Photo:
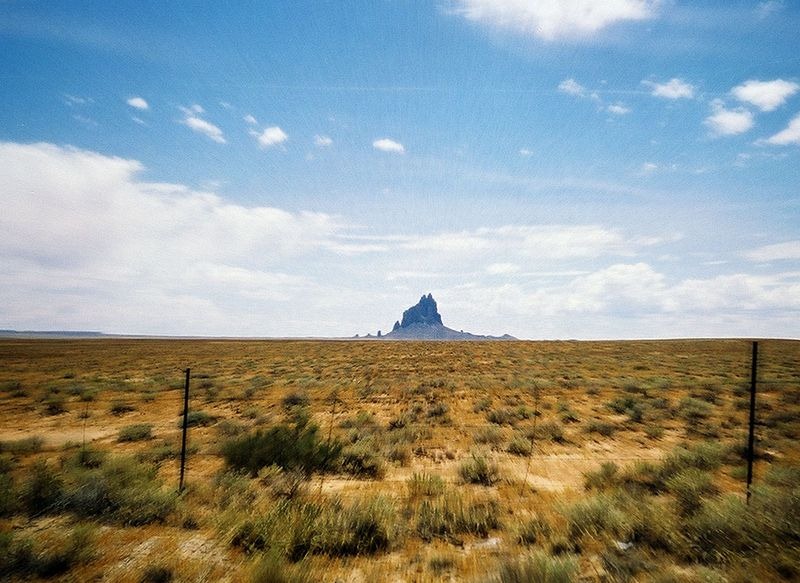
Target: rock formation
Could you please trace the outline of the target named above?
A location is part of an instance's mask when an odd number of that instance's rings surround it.
[[[404,311],[401,321],[396,321],[390,332],[382,336],[383,339],[400,340],[514,340],[513,336],[505,335],[499,337],[476,335],[461,331],[457,331],[444,326],[437,304],[430,292],[427,296],[423,295],[417,304]]]

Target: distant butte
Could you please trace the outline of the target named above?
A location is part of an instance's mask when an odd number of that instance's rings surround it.
[[[402,319],[395,322],[391,332],[378,337],[382,339],[393,340],[517,340],[512,336],[506,334],[499,337],[473,334],[466,332],[454,330],[445,326],[439,313],[437,303],[430,292],[427,296],[423,295],[417,304],[403,311]]]

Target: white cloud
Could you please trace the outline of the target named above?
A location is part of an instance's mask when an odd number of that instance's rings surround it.
[[[130,106],[136,109],[143,110],[148,110],[149,106],[148,102],[142,97],[135,96],[127,99],[126,103]]]
[[[608,112],[617,115],[624,115],[630,113],[631,109],[620,103],[617,103],[610,105],[606,108]]]
[[[788,81],[781,79],[776,79],[771,81],[767,81],[749,80],[731,90],[731,94],[739,100],[745,102],[749,103],[766,112],[774,110],[780,106],[790,97],[800,90],[800,85],[794,82]]]
[[[755,10],[757,16],[761,19],[765,19],[783,10],[785,6],[784,0],[766,0],[768,1],[763,1],[758,4]]]
[[[248,114],[243,117],[243,120],[247,123],[251,125],[256,125],[258,124],[257,120],[252,114]]]
[[[767,262],[785,260],[800,260],[800,240],[794,240],[781,243],[767,245],[756,248],[744,254],[744,257],[752,261]]]
[[[785,145],[796,144],[800,145],[800,114],[798,114],[790,121],[788,126],[783,130],[763,141],[759,142],[774,145]]]
[[[315,145],[319,147],[327,147],[333,144],[333,140],[329,136],[323,135],[315,135],[313,140]]]
[[[619,22],[647,20],[656,16],[659,0],[455,0],[457,7],[455,11],[469,20],[500,29],[537,37],[548,41],[560,38],[576,38],[590,36],[607,27]]]
[[[486,267],[486,272],[493,275],[506,275],[520,272],[520,266],[516,264],[512,263],[493,263]]]
[[[313,278],[302,273],[291,273],[300,257],[316,257],[322,251],[329,257],[342,226],[339,220],[323,213],[291,212],[265,206],[245,207],[207,192],[194,191],[182,185],[141,182],[137,177],[144,169],[139,162],[56,145],[0,143],[0,204],[5,209],[0,218],[0,267],[6,284],[0,292],[0,321],[26,327],[27,319],[40,314],[39,326],[78,327],[88,326],[128,332],[215,333],[246,328],[252,304],[242,300],[240,295],[258,293],[288,299],[308,288]]]
[[[282,144],[288,140],[288,135],[278,126],[266,127],[262,132],[252,131],[249,133],[256,138],[261,148],[268,148]]]
[[[754,124],[752,112],[742,108],[732,109],[727,109],[721,100],[716,99],[711,102],[712,114],[704,120],[704,124],[710,129],[712,135],[719,136],[728,136],[741,134],[750,130]]]
[[[470,231],[448,232],[410,237],[400,243],[401,248],[420,251],[431,251],[443,253],[477,254],[512,250],[517,254],[528,257],[535,257],[539,260],[554,260],[570,258],[591,258],[609,254],[631,255],[634,245],[623,237],[618,231],[592,225],[507,225],[501,227],[481,228]]]
[[[148,125],[142,119],[137,116],[131,116],[131,120],[140,125]]]
[[[179,122],[196,132],[204,135],[213,141],[224,144],[226,140],[221,129],[217,126],[198,116],[205,112],[201,106],[195,104],[187,108],[183,107],[178,108],[184,113],[184,119]]]
[[[71,106],[80,106],[87,105],[93,103],[93,99],[87,97],[77,96],[69,94],[64,94],[64,101],[66,105]]]
[[[641,82],[652,89],[651,95],[658,97],[674,100],[681,99],[690,99],[694,97],[695,90],[694,86],[678,78],[673,78],[664,83],[658,83],[647,80]]]
[[[527,148],[523,148],[519,150],[519,155],[525,157],[529,157],[534,155],[536,153],[532,150]]]
[[[562,92],[571,95],[584,97],[587,93],[586,90],[583,86],[573,79],[569,78],[562,81],[558,86],[558,90]]]
[[[650,162],[646,162],[642,164],[640,169],[640,173],[645,175],[654,173],[659,169],[659,165],[655,163]]]
[[[374,140],[372,145],[376,149],[384,152],[404,154],[406,150],[402,144],[391,139],[385,138]]]

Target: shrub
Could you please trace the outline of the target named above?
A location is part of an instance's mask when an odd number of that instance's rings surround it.
[[[533,545],[541,542],[542,540],[550,535],[551,529],[549,523],[539,516],[533,516],[520,525],[517,532],[517,540],[520,544],[527,545]]]
[[[551,421],[544,421],[528,428],[525,432],[526,437],[531,440],[542,440],[560,443],[564,443],[565,441],[562,424],[558,422],[550,420]]]
[[[207,412],[200,410],[193,410],[188,412],[187,419],[187,427],[204,426],[209,426],[217,422],[217,417]],[[178,427],[183,428],[183,414],[181,414],[178,421]]]
[[[408,493],[411,499],[415,499],[421,497],[428,497],[437,496],[443,493],[445,489],[445,484],[440,476],[423,472],[424,473],[418,473],[414,472],[407,482]]]
[[[523,456],[527,456],[531,454],[532,450],[532,446],[530,441],[526,437],[519,435],[512,439],[507,449],[508,452],[514,455]]]
[[[681,399],[679,406],[679,411],[682,417],[688,422],[696,422],[705,420],[711,415],[712,407],[708,402],[688,396]]]
[[[0,474],[0,517],[10,516],[16,512],[18,504],[16,487],[15,486],[12,476],[5,472]]]
[[[117,440],[120,442],[128,442],[148,440],[152,438],[152,424],[144,423],[134,424],[123,427],[118,434]]]
[[[504,439],[503,431],[500,428],[492,426],[486,426],[480,428],[474,432],[473,439],[476,443],[480,444],[496,446],[502,443]]]
[[[64,574],[72,568],[77,565],[89,562],[95,555],[94,532],[90,527],[79,525],[72,529],[69,535],[59,540],[52,541],[51,546],[37,550],[29,539],[16,537],[13,533],[0,533],[0,576],[18,576],[27,580],[32,575],[48,578]]]
[[[520,559],[503,561],[497,574],[488,580],[503,583],[526,583],[530,582],[543,583],[570,583],[576,580],[578,569],[577,561],[571,557],[551,557],[541,552],[537,552],[528,557]]]
[[[139,583],[170,583],[174,577],[172,569],[167,567],[151,565],[147,567],[143,572],[139,580]]]
[[[113,415],[122,415],[126,413],[132,412],[136,410],[134,406],[128,402],[120,401],[114,401],[111,406],[110,411]]]
[[[707,472],[694,468],[688,468],[678,473],[667,480],[666,485],[667,490],[674,494],[680,515],[689,516],[695,513],[701,508],[702,502],[701,496],[717,493],[717,489],[714,485],[710,476]]]
[[[473,454],[471,458],[462,463],[459,469],[459,474],[464,482],[468,483],[479,484],[486,486],[490,486],[497,482],[499,478],[497,465],[492,462],[489,462],[483,455]]]
[[[7,452],[16,455],[38,453],[42,449],[44,442],[43,438],[36,436],[29,437],[10,441],[0,441],[0,453]]]
[[[293,391],[286,394],[282,400],[283,407],[288,410],[300,407],[300,408],[308,406],[310,399],[307,393],[300,391]]]
[[[37,460],[32,467],[29,474],[21,487],[21,498],[22,504],[28,513],[33,516],[57,511],[62,501],[64,490],[63,480],[42,460]]]
[[[52,394],[45,399],[44,404],[44,412],[46,415],[55,416],[67,412],[66,400],[63,396],[56,394]]]
[[[385,474],[385,470],[384,463],[380,456],[374,443],[370,440],[366,440],[345,448],[341,451],[341,463],[342,469],[346,472],[359,477],[364,477],[374,479],[381,479]]]
[[[270,552],[257,562],[251,571],[250,578],[251,583],[312,583],[318,579],[311,576],[310,572],[305,566],[298,564],[288,564],[276,552]]]
[[[599,420],[592,420],[587,424],[585,429],[587,433],[596,433],[604,437],[610,437],[615,431],[617,427],[613,424],[605,421]]]
[[[310,547],[312,553],[334,556],[369,555],[388,550],[393,538],[392,528],[395,510],[393,504],[383,496],[355,501],[347,507],[336,501],[324,510],[316,522]]]
[[[617,476],[619,468],[614,462],[603,462],[598,470],[584,473],[584,488],[587,490],[604,490],[616,486],[618,482]]]
[[[604,533],[619,534],[624,524],[623,515],[616,507],[612,499],[605,495],[599,495],[582,500],[568,507],[565,513],[570,534],[574,539],[586,535],[594,537]]]
[[[487,411],[491,407],[492,401],[489,397],[485,398],[482,398],[475,402],[473,408],[473,412],[477,413]]]
[[[137,526],[154,522],[163,522],[174,510],[177,498],[173,492],[163,490],[160,483],[156,478],[156,468],[139,462],[132,458],[116,457],[108,460],[99,467],[81,471],[75,478],[75,487],[65,493],[65,506],[80,517],[100,517],[112,520],[125,525]]]
[[[447,404],[442,401],[436,401],[428,408],[427,415],[430,418],[442,418],[446,416],[449,410]]]
[[[411,460],[412,452],[410,447],[403,445],[396,444],[386,448],[386,458],[390,461],[399,463],[402,466],[407,466]]]
[[[499,527],[499,506],[494,500],[466,500],[457,493],[449,492],[444,495],[436,498],[423,500],[417,511],[416,520],[416,531],[423,540],[429,541],[437,537],[449,538],[461,534],[470,534],[485,537],[491,530]]]
[[[246,471],[255,476],[261,468],[272,465],[276,465],[284,469],[298,469],[308,473],[315,471],[328,471],[336,466],[342,451],[342,445],[337,441],[323,442],[319,435],[318,426],[310,422],[306,416],[296,416],[293,424],[278,424],[265,431],[260,431],[231,440],[223,446],[222,453],[229,468]]]

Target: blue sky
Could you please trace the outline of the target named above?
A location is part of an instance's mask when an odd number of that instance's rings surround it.
[[[641,0],[426,0],[242,2],[232,7],[203,2],[30,2],[0,1],[0,258],[0,329],[95,329],[118,333],[280,336],[338,336],[386,330],[422,293],[434,293],[446,325],[475,332],[533,338],[608,338],[800,335],[800,6],[790,1],[692,2]]]

